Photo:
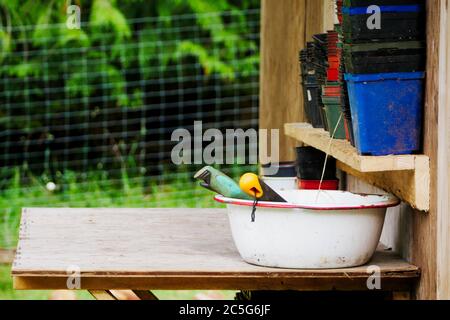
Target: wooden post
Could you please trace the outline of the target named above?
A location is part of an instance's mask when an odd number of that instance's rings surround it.
[[[280,129],[280,160],[292,160],[294,156],[293,149],[296,142],[283,136],[283,128],[285,122],[304,121],[302,93],[300,86],[299,51],[304,47],[305,39],[305,16],[306,0],[285,0],[281,2],[276,0],[262,0],[261,23],[261,56],[260,79],[260,129]]]
[[[335,20],[335,0],[306,0],[306,6],[305,10],[306,12],[305,27],[306,41],[310,41],[315,33],[316,34],[325,32],[328,30],[333,30],[337,18],[337,16]]]
[[[261,25],[261,54],[260,87],[260,129],[280,129],[280,160],[291,160],[295,159],[294,148],[298,143],[284,135],[284,124],[288,122],[300,122],[305,121],[303,107],[303,95],[300,84],[299,51],[304,48],[305,42],[311,40],[311,35],[322,32],[328,28],[332,28],[334,22],[332,0],[262,0]],[[311,20],[306,17],[313,17]]]
[[[439,98],[440,64],[440,31],[444,32],[441,28],[442,8],[443,2],[448,0],[437,0],[433,1],[427,1],[427,77],[426,84],[424,134],[424,153],[430,157],[430,211],[427,216],[418,212],[413,213],[411,253],[412,263],[420,267],[422,272],[420,282],[416,291],[416,298],[421,299],[437,299],[438,268],[437,263],[437,224],[438,220],[437,195],[437,178],[438,131],[439,123],[438,115],[440,104]]]
[[[437,222],[438,229],[437,254],[437,299],[450,299],[450,203],[449,199],[450,195],[450,95],[449,91],[450,85],[450,0],[440,2],[441,17],[440,22],[440,35],[439,39],[440,43],[439,61],[440,65],[439,80],[439,97],[438,130],[437,137],[438,141],[437,164],[438,169],[437,196],[437,209],[438,213]]]

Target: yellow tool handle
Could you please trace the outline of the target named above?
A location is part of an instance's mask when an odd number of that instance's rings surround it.
[[[246,173],[240,178],[239,185],[242,191],[243,191],[250,196],[254,198],[260,199],[264,196],[264,192],[260,182],[259,178],[256,174],[250,173]]]

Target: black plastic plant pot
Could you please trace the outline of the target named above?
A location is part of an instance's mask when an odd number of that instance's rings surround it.
[[[380,52],[375,52],[371,53],[365,52],[352,53],[345,54],[344,59],[347,72],[356,74],[369,73],[417,72],[425,70],[426,64],[425,53],[414,53],[414,50],[411,50],[411,54],[405,55],[384,55]]]
[[[373,5],[383,6],[402,5],[424,4],[426,0],[344,0],[342,4],[346,7],[367,7]]]
[[[362,58],[379,58],[390,59],[392,56],[392,59],[396,59],[396,57],[402,57],[404,58],[408,56],[418,56],[418,57],[422,56],[424,57],[426,53],[425,47],[420,48],[382,48],[375,50],[358,51],[346,50],[344,52],[344,57],[364,59]]]
[[[320,89],[318,85],[311,85],[303,84],[304,102],[306,116],[311,124],[314,128],[324,128],[324,124],[322,116],[320,110],[322,107],[320,93]]]
[[[296,177],[297,174],[296,169],[296,163],[294,162],[279,162],[281,163],[266,164],[262,165],[261,168],[261,174],[266,177],[283,178],[289,178]],[[278,169],[276,174],[272,174],[272,170],[266,170],[269,168],[273,168],[275,167]]]
[[[371,52],[381,50],[394,50],[423,49],[426,47],[426,43],[422,41],[397,41],[395,42],[377,42],[354,44],[343,44],[343,48],[345,53]]]
[[[396,12],[394,13],[386,12],[381,14],[381,29],[368,29],[367,22],[370,17],[368,14],[354,15],[344,14],[343,29],[344,39],[345,43],[358,43],[372,41],[388,41],[392,42],[394,40],[423,40],[425,37],[425,14],[422,12]]]
[[[320,180],[324,166],[326,157],[325,153],[312,147],[296,147],[297,160],[296,164],[297,170],[297,174],[300,179],[307,180]],[[329,157],[327,161],[327,165],[325,171],[324,180],[336,180],[336,159]]]
[[[321,104],[320,107],[320,114],[323,125],[323,127],[325,131],[329,131],[327,119],[326,114],[326,112],[323,104]]]

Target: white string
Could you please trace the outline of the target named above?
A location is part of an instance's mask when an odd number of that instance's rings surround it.
[[[327,150],[324,164],[320,181],[319,186],[318,192],[317,193],[315,202],[317,203],[321,190],[324,177],[326,170],[326,168],[330,151],[331,149],[331,145],[338,128],[342,119],[342,111],[339,118],[339,119],[331,135],[328,146]]]

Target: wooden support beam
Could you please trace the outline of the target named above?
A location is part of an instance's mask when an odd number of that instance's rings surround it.
[[[261,56],[260,79],[260,119],[259,123],[261,129],[280,129],[280,160],[295,160],[294,148],[297,143],[294,139],[281,136],[284,124],[288,122],[304,122],[303,95],[300,85],[299,51],[305,46],[306,41],[310,41],[313,34],[323,32],[333,27],[334,19],[334,11],[333,0],[285,0],[281,2],[277,0],[262,0],[261,23]],[[265,150],[263,145],[261,150]]]
[[[411,293],[408,291],[394,291],[392,295],[392,300],[400,301],[411,300]]]
[[[117,300],[115,296],[108,290],[88,290],[91,295],[97,300]]]
[[[305,37],[306,41],[311,41],[313,35],[316,34],[325,32],[334,29],[334,25],[337,21],[337,17],[335,13],[335,0],[306,0],[306,7],[305,32],[306,36]]]
[[[437,209],[437,228],[438,226],[437,255],[438,272],[437,295],[437,299],[450,299],[450,200],[449,202],[450,194],[450,96],[449,92],[450,86],[450,0],[446,0],[441,3],[440,36],[440,51],[439,93],[438,130],[437,137],[438,141],[437,164],[438,169],[437,180],[437,196],[438,200]]]
[[[160,300],[149,290],[133,290],[134,293],[139,299],[144,300]]]
[[[441,121],[438,117],[440,106],[439,96],[440,92],[440,72],[442,72],[441,65],[441,42],[440,35],[448,31],[441,29],[441,21],[444,8],[448,0],[435,0],[426,2],[427,18],[427,70],[424,121],[424,152],[430,159],[430,210],[428,215],[414,214],[412,221],[412,233],[411,254],[412,262],[420,267],[423,273],[414,296],[419,299],[437,299],[438,278],[437,253],[437,233],[438,213],[437,183],[438,175],[437,166],[438,144],[438,129]]]
[[[305,16],[306,0],[283,0],[282,6],[278,0],[262,0],[261,23],[261,55],[260,78],[260,117],[259,124],[261,129],[278,129],[281,133],[285,122],[304,121],[303,102],[300,81],[299,52],[305,45]],[[280,136],[280,160],[294,159],[294,151],[295,141]]]

